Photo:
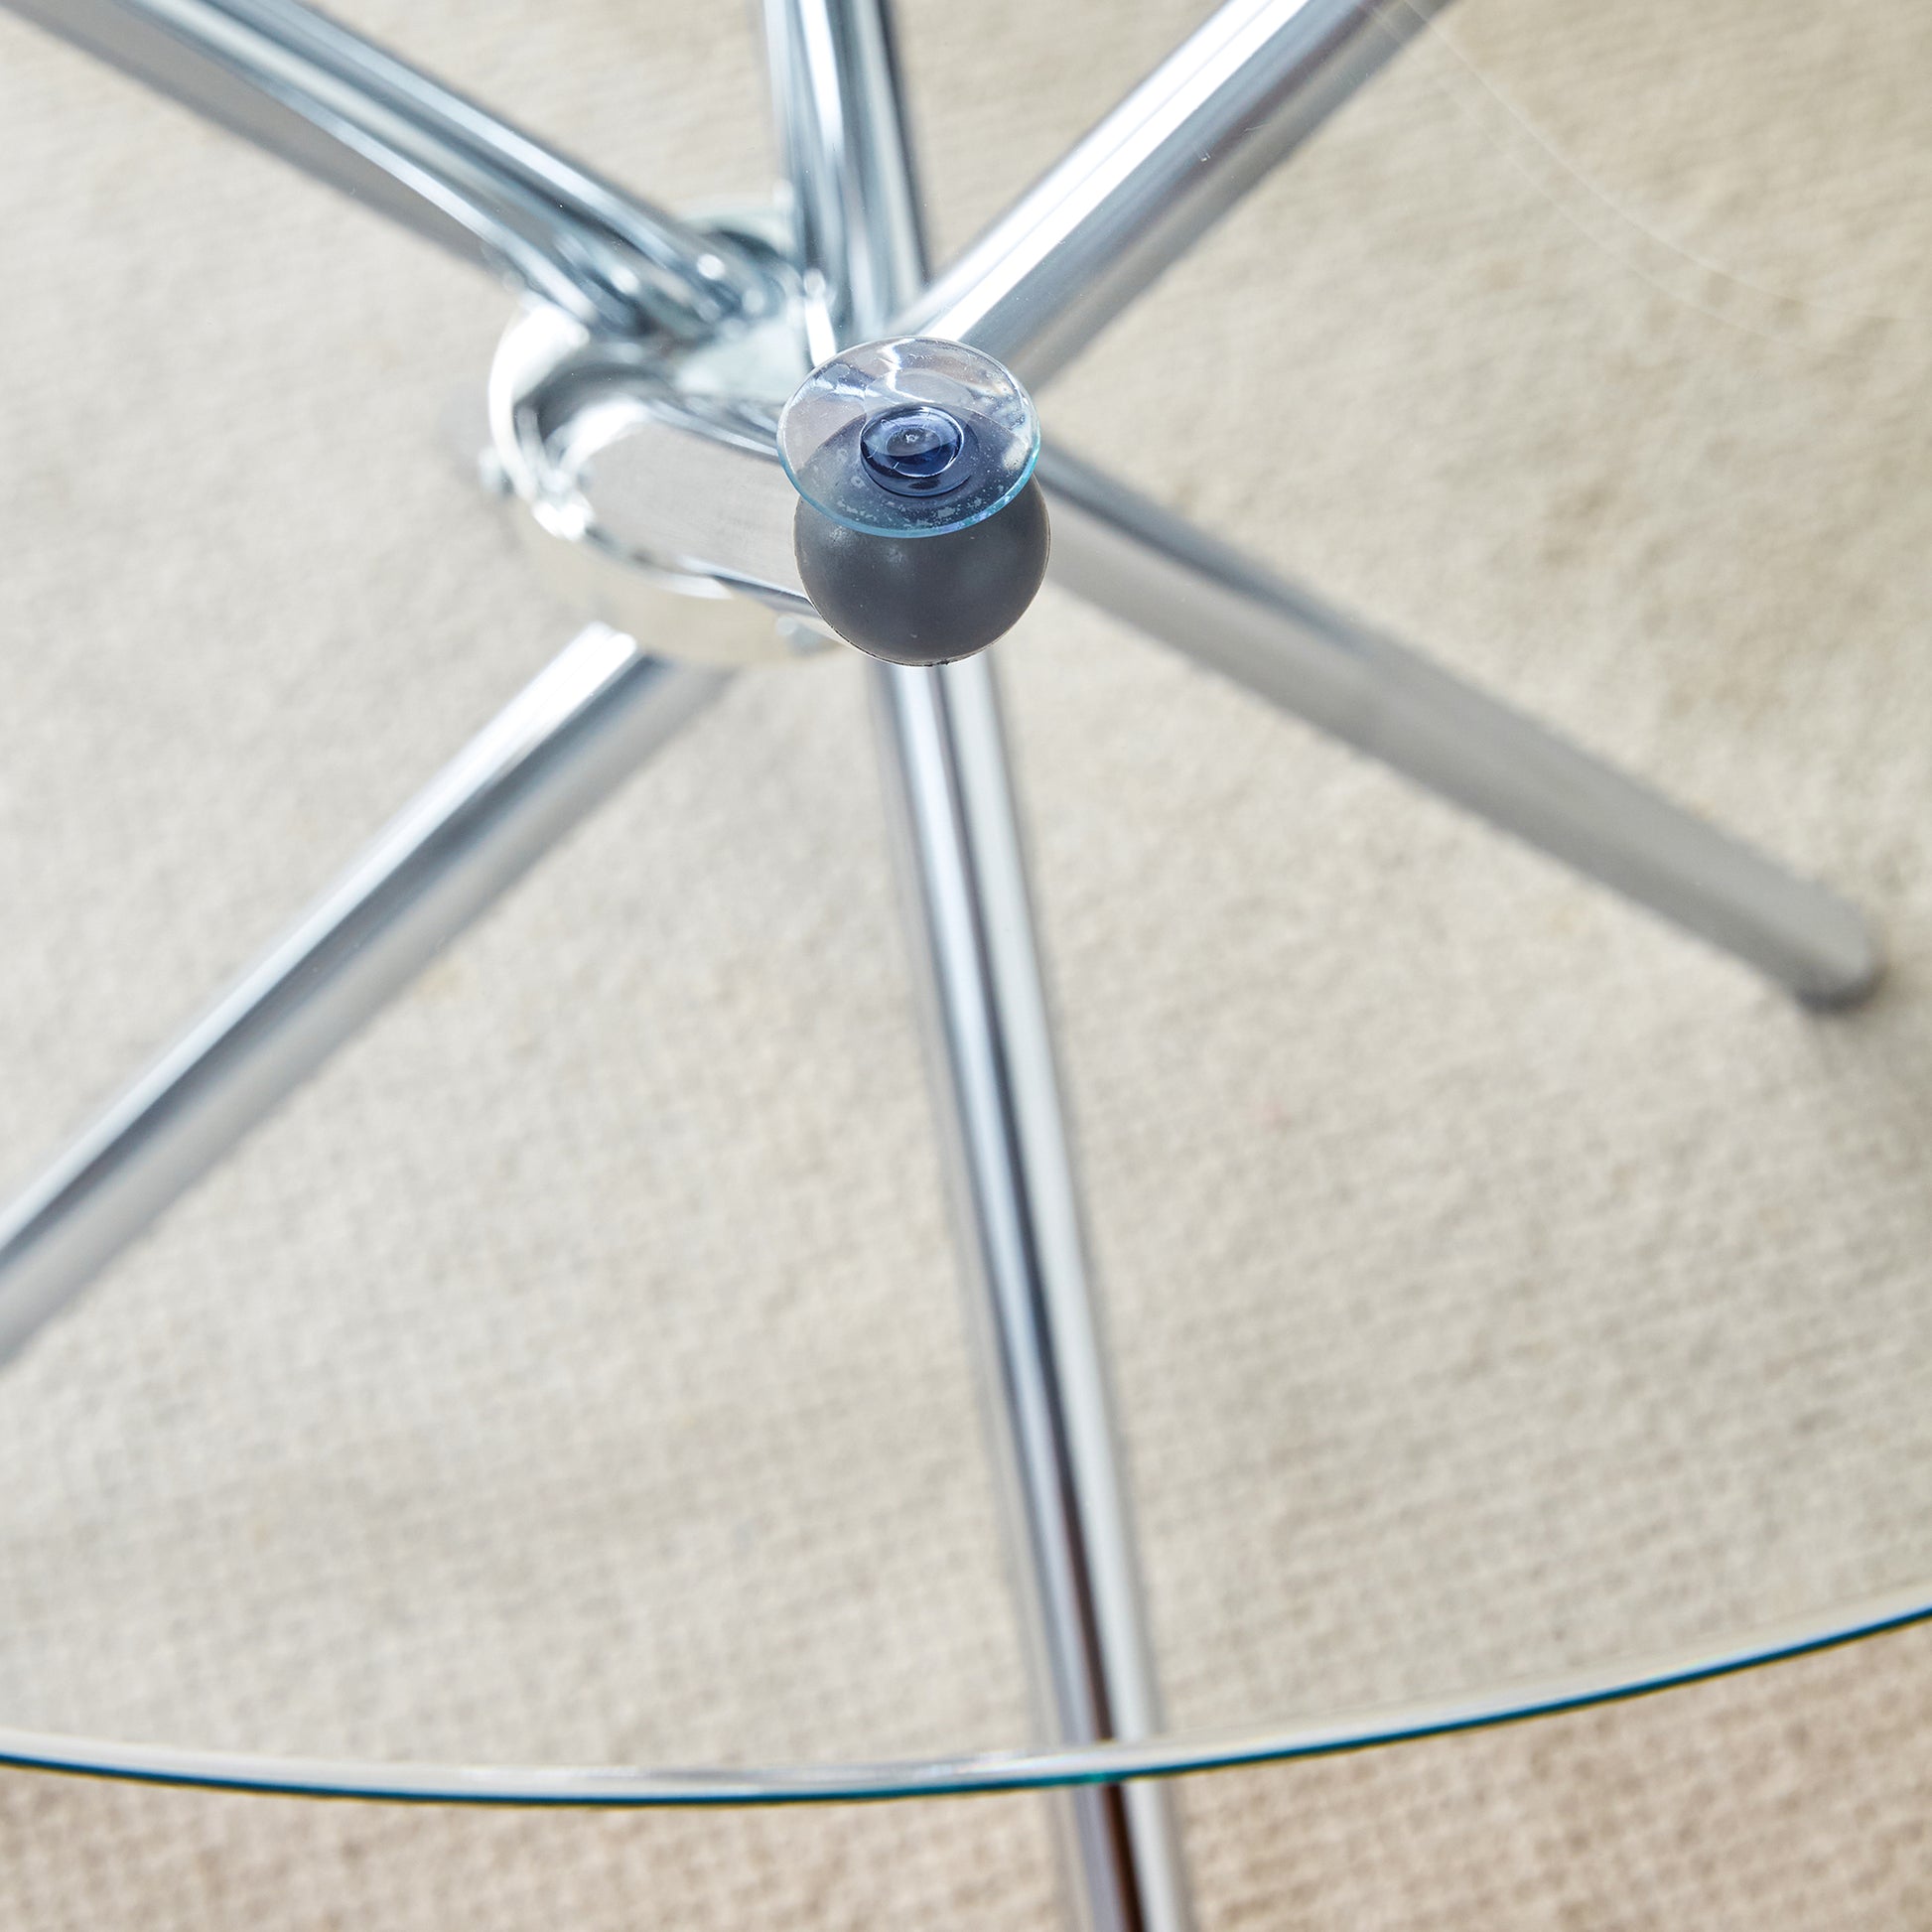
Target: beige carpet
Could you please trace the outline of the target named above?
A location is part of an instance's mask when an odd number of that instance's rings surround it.
[[[1932,24],[1897,0],[1564,9],[1545,0],[1469,0],[1106,338],[1046,402],[1055,432],[1874,907],[1897,963],[1868,1011],[1830,1023],[1051,593],[1005,647],[1169,1698],[1177,1723],[1218,1725],[1488,1681],[1732,1628],[1932,1574],[1932,1074],[1930,254]],[[683,1762],[1008,1745],[1026,1725],[871,778],[856,662],[745,681],[0,1381],[0,1723],[280,1750]],[[489,286],[30,31],[0,22],[1,412],[0,1172],[21,1177],[572,630],[437,444],[446,398],[479,375],[506,307]],[[1212,1776],[1182,1788],[1203,1927],[1923,1926],[1932,1638],[1911,1635],[1626,1710],[1334,1763]],[[479,1816],[227,1798],[0,1777],[0,1925],[40,1928],[1052,1924],[1046,1837],[1034,1799],[721,1816]],[[748,12],[612,0],[363,3],[348,16],[673,206],[759,192],[772,172]],[[936,233],[957,246],[1192,23],[1197,5],[904,6]]]

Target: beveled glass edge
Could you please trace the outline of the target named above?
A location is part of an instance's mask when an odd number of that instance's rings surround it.
[[[1633,1665],[1603,1666],[1492,1692],[1426,1699],[1315,1718],[1263,1730],[1202,1732],[1132,1741],[867,1763],[798,1764],[765,1768],[522,1767],[364,1762],[135,1744],[0,1727],[0,1767],[176,1786],[309,1798],[506,1807],[640,1808],[841,1802],[1010,1792],[1121,1781],[1323,1756],[1574,1713],[1729,1676],[1747,1669],[1794,1659],[1932,1620],[1932,1584],[1868,1600],[1828,1620],[1790,1620],[1725,1646],[1685,1646]]]

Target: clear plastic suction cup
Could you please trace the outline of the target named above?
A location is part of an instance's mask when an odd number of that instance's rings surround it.
[[[995,359],[958,343],[908,338],[863,345],[845,350],[813,371],[791,397],[780,418],[778,438],[783,466],[800,494],[836,523],[880,536],[935,536],[980,522],[1010,503],[1031,478],[1039,450],[1038,424],[1030,398],[1016,378]]]

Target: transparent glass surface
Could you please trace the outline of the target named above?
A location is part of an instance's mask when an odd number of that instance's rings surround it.
[[[1001,646],[1168,1713],[1162,1736],[1084,1754],[1034,1743],[854,655],[745,677],[0,1376],[0,1759],[282,1788],[537,1803],[719,1802],[1043,1783],[1337,1748],[1617,1697],[1918,1617],[1932,1598],[1932,798],[1926,412],[1932,389],[1923,17],[1893,0],[1843,7],[1465,0],[1100,340],[1042,402],[1048,434],[1859,900],[1884,927],[1893,972],[1869,1006],[1827,1019],[1052,589]],[[3,314],[0,599],[0,1172],[22,1184],[575,630],[436,429],[452,394],[474,395],[505,314],[492,285],[10,19],[0,19],[0,232],[20,273]],[[365,3],[345,16],[675,207],[763,192],[760,60],[740,14],[533,9],[489,34],[465,9]],[[937,255],[957,249],[1198,19],[1197,7],[1014,9],[991,36],[961,10],[905,10]]]
[[[855,345],[815,368],[789,399],[779,419],[778,444],[785,470],[802,495],[823,513],[849,528],[884,536],[936,536],[984,521],[1015,498],[1033,474],[1040,448],[1038,422],[1028,393],[997,360],[962,344],[918,339],[900,339]]]

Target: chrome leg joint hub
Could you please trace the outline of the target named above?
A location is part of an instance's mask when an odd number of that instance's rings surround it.
[[[691,221],[763,258],[786,300],[763,315],[730,323],[697,345],[599,333],[557,307],[527,299],[500,341],[486,386],[491,466],[501,490],[515,499],[519,534],[541,578],[587,617],[652,639],[659,652],[703,664],[745,668],[804,661],[824,653],[834,640],[801,588],[792,552],[793,493],[778,461],[774,432],[778,410],[806,373],[805,292],[789,258],[790,218],[778,208],[757,208]]]

